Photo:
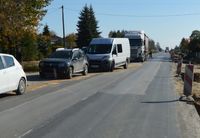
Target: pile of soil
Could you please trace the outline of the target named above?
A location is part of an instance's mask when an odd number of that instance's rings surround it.
[[[194,104],[199,115],[200,115],[200,95],[198,95],[194,94],[193,97],[195,101],[195,103]]]
[[[196,82],[200,83],[200,73],[194,73],[194,76],[193,81]],[[184,77],[185,73],[182,72],[181,75],[182,80],[184,81]]]
[[[194,81],[199,82],[200,82],[200,73],[194,73]]]

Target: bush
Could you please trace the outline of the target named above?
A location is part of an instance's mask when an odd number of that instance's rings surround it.
[[[39,65],[38,67],[39,61],[26,61],[28,62],[23,62],[22,65],[25,72],[38,72],[39,70]]]

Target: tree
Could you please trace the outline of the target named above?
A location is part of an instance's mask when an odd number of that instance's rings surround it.
[[[39,56],[40,54],[40,58],[46,57],[50,54],[52,50],[51,43],[51,35],[48,25],[45,25],[43,29],[43,30],[42,34],[39,34],[38,37],[38,49],[40,53]]]
[[[100,33],[102,33],[98,31],[98,27],[99,28],[97,24],[99,23],[96,20],[94,12],[92,6],[88,7],[86,4],[80,14],[79,20],[77,24],[77,32],[78,30],[77,37],[77,45],[80,47],[84,46],[88,46],[92,38],[100,37]]]
[[[189,40],[185,38],[182,38],[181,42],[179,46],[182,52],[187,54],[189,51]]]
[[[48,25],[46,24],[43,29],[42,35],[49,36],[51,35],[49,29]]]
[[[194,40],[192,39],[200,39],[200,31],[196,30],[194,30],[191,35],[190,38],[190,39]]]
[[[156,48],[160,51],[162,51],[162,49],[158,41],[156,44]]]
[[[149,42],[149,51],[156,51],[157,50],[157,46],[156,48],[154,40],[150,39]]]
[[[38,55],[37,42],[36,38],[37,36],[33,34],[30,34],[29,32],[25,32],[27,33],[23,36],[21,44],[22,44],[22,47],[20,49],[21,53],[20,51],[19,56],[20,54],[23,61],[29,61],[38,60]]]
[[[200,31],[196,30],[194,30],[191,35],[190,38],[189,48],[192,52],[193,53],[200,52]]]
[[[69,34],[66,38],[67,46],[69,48],[73,48],[77,47],[76,42],[77,38],[76,34],[72,33],[73,34]]]
[[[118,30],[116,31],[110,31],[108,36],[112,38],[123,38],[125,33],[125,31],[123,29],[122,31]]]
[[[34,35],[37,31],[37,27],[40,21],[47,11],[43,8],[50,4],[51,0],[1,0],[0,2],[0,45],[3,46],[3,51],[6,52],[10,53],[16,56],[18,55],[16,54],[20,54],[21,45],[25,35],[27,35],[27,32]]]

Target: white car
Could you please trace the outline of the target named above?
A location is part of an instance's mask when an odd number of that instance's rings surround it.
[[[25,93],[27,84],[27,81],[25,72],[24,72],[22,67],[18,61],[11,55],[7,54],[4,54],[0,53],[0,94],[3,93],[9,92],[11,91],[15,91],[17,95],[21,95],[21,94]]]

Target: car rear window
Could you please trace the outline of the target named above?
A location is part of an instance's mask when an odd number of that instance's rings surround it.
[[[8,56],[3,56],[3,57],[5,61],[7,69],[9,67],[11,67],[15,65],[14,63],[14,59],[12,57]]]
[[[2,60],[0,56],[0,70],[3,69],[4,69],[4,65]]]
[[[51,58],[60,58],[67,59],[71,59],[72,55],[72,51],[57,51],[53,53],[48,57]]]

